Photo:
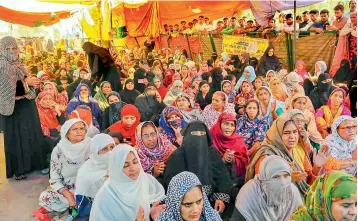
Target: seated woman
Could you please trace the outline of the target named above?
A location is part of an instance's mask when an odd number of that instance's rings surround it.
[[[185,122],[189,123],[193,121],[200,120],[202,120],[202,117],[199,109],[195,107],[195,103],[194,102],[188,94],[184,93],[180,93],[177,97],[173,106],[176,106],[180,112],[182,114],[185,121]]]
[[[163,186],[151,175],[144,172],[140,162],[139,157],[135,149],[126,144],[119,144],[112,152],[109,159],[109,179],[104,184],[98,192],[93,203],[89,221],[112,220],[118,220],[119,216],[123,220],[133,220],[144,221],[149,220],[150,214],[152,209],[155,209],[159,202],[165,198],[165,192]],[[150,209],[151,204],[155,205]]]
[[[160,214],[156,221],[170,221],[191,220],[214,221],[222,221],[217,211],[213,210],[207,197],[205,193],[205,189],[196,175],[190,172],[185,171],[180,173],[172,178],[169,184],[167,195],[166,204],[166,208]]]
[[[324,139],[326,137],[331,133],[331,127],[336,118],[342,115],[351,116],[351,114],[350,109],[345,106],[346,91],[345,90],[340,88],[335,88],[332,92],[327,103],[327,105],[325,105],[318,109],[315,115],[317,125],[318,129]]]
[[[102,116],[102,120],[101,129],[102,131],[108,128],[108,127],[121,120],[121,112],[122,108],[126,105],[126,103],[122,101],[120,96],[117,92],[113,91],[107,94],[107,99],[109,106],[109,107],[106,108]]]
[[[139,158],[144,171],[145,172],[152,175],[158,179],[156,180],[161,180],[165,170],[167,161],[172,153],[176,148],[171,142],[160,134],[155,126],[152,122],[143,122],[137,127],[136,132],[136,138],[137,142],[135,147],[138,153]]]
[[[201,110],[205,110],[204,109],[207,105],[211,104],[212,100],[212,96],[213,96],[211,91],[210,84],[206,81],[204,80],[199,83],[199,90],[196,97],[196,103],[198,103],[200,107]]]
[[[328,220],[356,220],[357,216],[357,179],[351,175],[341,171],[335,171],[318,177],[308,192],[304,205],[300,206],[291,216],[291,220],[296,221],[304,221],[309,220],[313,221]]]
[[[53,97],[55,102],[62,114],[64,114],[66,113],[66,109],[68,104],[68,98],[62,94],[58,92],[57,88],[55,84],[55,83],[48,81],[49,82],[45,82],[43,85],[42,91],[45,92],[52,94]]]
[[[211,128],[210,132],[212,136],[213,141],[213,145],[220,155],[230,175],[233,185],[235,188],[234,194],[232,195],[233,203],[239,190],[244,184],[244,179],[248,162],[247,148],[243,138],[236,133],[237,121],[235,115],[231,113],[222,113],[219,118],[216,124]]]
[[[330,75],[326,73],[322,74],[320,74],[320,76],[318,78],[317,86],[310,92],[309,97],[312,103],[315,110],[320,108],[322,106],[327,104],[330,95],[334,89],[334,87],[332,84],[332,80]],[[306,94],[308,97],[307,93]]]
[[[303,164],[304,168],[297,162],[297,156],[294,155],[294,149],[301,140],[298,128],[293,120],[279,117],[272,125],[266,134],[266,138],[250,159],[250,161],[246,175],[246,182],[254,178],[255,174],[259,174],[260,165],[263,159],[268,156],[273,155],[281,156],[283,158],[292,165],[292,180],[299,190],[302,196],[305,194],[309,187],[307,183],[312,183],[317,176],[327,159],[327,152],[325,148],[321,148],[318,154],[314,154],[313,160],[314,164],[313,167],[310,162],[306,159]]]
[[[132,79],[126,79],[124,85],[123,90],[119,92],[122,101],[127,104],[134,104],[136,99],[140,94],[140,92],[134,88],[134,80]]]
[[[161,97],[162,101],[164,99],[168,91],[168,90],[163,84],[163,79],[157,76],[155,78],[154,76],[153,82],[155,86],[156,87],[158,92]]]
[[[120,132],[108,132],[108,136],[109,134],[113,139],[115,143],[115,145],[117,145],[123,143],[124,143],[123,136]]]
[[[225,80],[221,82],[221,91],[222,91],[228,96],[229,102],[230,103],[234,103],[235,98],[237,94],[237,92],[236,91],[232,89],[231,81],[227,80]]]
[[[109,133],[110,132],[119,132],[122,134],[124,142],[125,142],[133,146],[136,144],[136,138],[135,134],[136,128],[139,125],[140,121],[140,114],[138,110],[134,105],[130,104],[127,104],[122,108],[121,113],[121,121],[115,123],[108,128]]]
[[[47,213],[54,211],[55,212],[62,212],[70,208],[76,207],[76,201],[74,196],[76,179],[78,170],[89,157],[90,151],[90,138],[86,136],[87,127],[85,122],[79,119],[72,119],[65,122],[61,129],[61,140],[53,150],[51,155],[50,172],[50,179],[49,181],[50,185],[46,190],[42,192],[39,198],[41,208],[31,214],[40,220],[45,219],[51,219]]]
[[[303,203],[298,189],[291,181],[292,172],[289,164],[286,160],[279,156],[267,156],[262,162],[260,166],[260,170],[259,174],[256,174],[254,178],[250,180],[243,186],[236,199],[235,207],[236,207],[231,220],[240,221],[244,221],[249,220],[256,221],[274,221],[272,220],[288,221],[292,213]]]
[[[99,134],[94,136],[91,140],[90,149],[90,157],[81,167],[77,172],[76,187],[75,195],[76,197],[76,204],[78,215],[78,217],[89,217],[92,206],[93,200],[98,191],[107,179],[108,177],[108,162],[110,153],[115,146],[115,143],[112,137],[106,134]]]
[[[182,132],[184,138],[181,147],[174,151],[170,157],[169,157],[164,175],[164,187],[167,188],[171,179],[176,175],[184,171],[188,171],[193,173],[197,176],[204,187],[205,192],[209,198],[214,200],[213,204],[216,211],[223,212],[225,208],[224,202],[229,203],[232,186],[230,176],[220,155],[217,150],[213,146],[210,131],[204,123],[200,121],[196,121],[188,124],[186,128]]]
[[[270,70],[269,69],[266,73],[265,78],[267,86],[269,86],[269,84],[272,78],[276,77],[277,76],[276,71]],[[265,86],[264,84],[263,86]]]
[[[72,112],[71,113],[68,117],[68,119],[79,119],[83,120],[86,124],[88,128],[87,131],[87,136],[91,138],[96,135],[100,133],[99,129],[93,124],[95,120],[92,115],[90,108],[87,106],[81,105],[77,107],[77,109]]]
[[[255,96],[255,91],[253,86],[251,82],[247,80],[244,80],[241,85],[240,90],[240,94],[239,92],[238,96],[243,97],[245,98],[245,102],[246,102],[250,99],[253,99]]]
[[[327,66],[325,62],[323,61],[317,61],[315,65],[315,70],[313,74],[308,73],[308,78],[305,79],[303,84],[305,92],[306,95],[309,96],[311,92],[312,92],[316,85],[318,85],[319,80],[319,76],[325,73],[327,69]]]
[[[102,112],[99,106],[97,101],[92,97],[90,89],[88,85],[80,83],[76,89],[75,97],[70,101],[67,107],[66,112],[66,116],[69,116],[73,110],[74,111],[79,105],[84,105],[88,106],[91,110],[93,117],[98,121],[100,117]]]
[[[105,111],[106,108],[110,106],[109,105],[107,98],[107,95],[112,91],[110,82],[104,81],[100,84],[99,89],[99,91],[95,94],[94,99],[97,101],[102,112]]]
[[[244,115],[238,119],[237,126],[237,132],[240,136],[244,138],[245,143],[248,150],[248,155],[251,155],[261,144],[265,137],[266,132],[270,126],[267,118],[260,116],[259,107],[259,102],[255,99],[247,100],[244,111]]]
[[[259,63],[259,67],[260,75],[262,75],[262,76],[269,70],[279,71],[281,69],[281,65],[279,60],[277,56],[275,55],[274,54],[274,48],[270,46],[266,49],[266,50],[264,54],[261,58]]]
[[[183,82],[179,80],[175,80],[173,84],[167,93],[163,101],[164,104],[168,106],[171,106],[172,104],[176,99],[179,94],[182,93],[183,89]]]
[[[269,88],[264,86],[259,88],[256,91],[256,97],[258,98],[260,106],[260,114],[264,117],[268,119],[269,125],[271,125],[275,119],[276,119],[283,113],[284,109],[284,103],[275,99],[272,94]]]
[[[293,98],[296,94],[297,95],[305,96],[304,88],[299,84],[297,83],[290,88],[289,95],[285,101],[285,110],[287,111],[293,109],[298,109],[296,108],[292,108],[292,104]],[[308,111],[311,111],[314,115],[315,111],[315,110],[310,99],[307,99],[305,107]]]
[[[241,85],[244,80],[252,82],[254,81],[256,77],[255,70],[252,66],[247,66],[246,68],[245,66],[244,72],[237,82],[235,86],[235,89],[238,93],[241,86]]]
[[[173,107],[166,107],[163,111],[160,117],[159,124],[160,128],[159,129],[160,134],[161,134],[171,142],[172,144],[180,146],[181,144],[181,139],[182,137],[180,133],[181,129],[183,129],[187,124],[188,123],[184,120],[183,116],[177,108]]]
[[[286,87],[277,77],[273,77],[270,81],[269,83],[269,87],[274,98],[279,101],[284,102],[285,102],[288,96]]]
[[[228,98],[225,93],[221,91],[218,91],[214,93],[212,100],[212,104],[210,104],[206,107],[202,113],[203,119],[203,121],[208,127],[210,129],[215,125],[221,113],[225,112],[230,113],[236,114],[234,107],[234,104],[228,103]]]
[[[252,83],[254,87],[254,91],[256,91],[259,87],[263,86],[267,86],[266,85],[265,79],[261,76],[257,76],[253,82]]]
[[[296,62],[294,72],[295,72],[304,80],[308,78],[308,73],[306,69],[306,64],[301,60],[300,60]],[[302,83],[303,85],[303,82]]]
[[[356,120],[349,116],[339,116],[334,122],[332,126],[332,134],[328,135],[324,141],[324,145],[328,145],[330,152],[330,156],[324,166],[325,171],[338,170],[342,170],[352,175],[356,175],[357,171],[357,143],[356,139],[357,133],[357,127]]]

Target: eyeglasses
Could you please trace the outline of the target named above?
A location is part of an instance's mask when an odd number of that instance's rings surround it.
[[[297,123],[305,123],[305,119],[295,119],[293,120]]]
[[[153,138],[154,138],[158,135],[154,132],[153,132],[149,134],[146,134],[142,135],[142,139],[146,139],[146,140],[150,138],[150,137]]]
[[[354,126],[340,127],[338,129],[349,131],[352,130],[357,130],[357,126],[356,125]]]

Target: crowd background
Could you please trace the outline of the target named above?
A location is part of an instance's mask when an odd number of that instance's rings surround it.
[[[340,3],[334,7],[335,17],[330,23],[328,10],[312,10],[296,18],[299,29],[322,33],[326,30],[337,30],[340,36],[348,36],[349,50],[334,74],[324,61],[316,61],[314,74],[307,72],[304,62],[298,58],[294,70],[290,71],[275,57],[275,49],[269,46],[261,58],[252,57],[249,53],[234,55],[213,53],[211,58],[193,61],[186,50],[155,50],[155,38],[148,36],[143,47],[117,51],[109,50],[90,42],[83,42],[78,38],[69,46],[63,39],[56,44],[39,40],[35,50],[32,42],[20,42],[11,37],[3,37],[0,42],[0,111],[4,134],[7,178],[26,181],[26,173],[41,169],[44,175],[49,174],[49,187],[39,195],[40,208],[31,214],[39,220],[52,220],[53,214],[69,214],[68,220],[318,220],[356,220],[357,131],[356,64],[356,2],[350,0],[348,13]],[[163,25],[163,34],[174,35],[179,33],[190,34],[197,32],[231,34],[242,34],[246,32],[274,30],[293,34],[293,14],[280,15],[280,22],[277,26],[270,17],[266,27],[259,27],[254,21],[243,18],[225,18],[214,27],[209,18],[202,16],[187,23]]]

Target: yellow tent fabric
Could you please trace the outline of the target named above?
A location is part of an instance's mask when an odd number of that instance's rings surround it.
[[[38,2],[57,3],[55,4],[74,4],[87,5],[91,5],[95,4],[99,2],[99,0],[35,0]]]

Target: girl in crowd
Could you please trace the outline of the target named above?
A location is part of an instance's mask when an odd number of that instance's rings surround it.
[[[81,167],[77,172],[76,187],[75,195],[76,197],[76,205],[78,213],[78,217],[85,217],[89,218],[93,200],[96,194],[101,187],[108,178],[108,163],[110,152],[114,149],[115,145],[114,139],[110,136],[106,134],[98,134],[92,138],[90,145],[90,157]]]
[[[337,89],[333,90],[326,105],[323,106],[319,109],[317,111],[315,115],[316,121],[318,128],[318,129],[324,138],[328,136],[330,134],[331,130],[331,126],[336,118],[342,115],[351,116],[351,112],[350,111],[345,105],[346,92],[344,89],[340,88],[335,88]]]
[[[295,72],[304,80],[308,78],[308,72],[307,72],[305,63],[301,60],[297,61],[295,65],[295,69],[294,72]]]
[[[110,82],[104,81],[100,84],[99,89],[99,90],[94,97],[95,101],[96,99],[102,112],[105,111],[106,108],[110,106],[109,105],[107,98],[107,95],[112,91]]]
[[[159,206],[158,202],[162,201],[165,197],[164,187],[151,175],[144,172],[140,162],[140,159],[135,149],[126,144],[120,144],[112,152],[109,159],[109,178],[104,184],[98,192],[94,200],[90,216],[90,221],[109,220],[118,220],[118,217],[125,220],[149,221],[150,214],[155,208]],[[155,205],[151,209],[150,207],[151,203]],[[151,217],[154,219],[157,217]]]
[[[188,75],[192,73],[189,73],[189,68],[185,65],[183,66],[182,67],[180,73],[182,82],[184,83],[184,87],[186,87],[190,86],[192,79],[193,76]]]
[[[269,46],[266,50],[264,54],[261,58],[259,63],[259,67],[260,73],[262,76],[269,70],[279,71],[281,68],[281,66],[278,58],[275,54],[274,56],[274,48],[271,46]]]
[[[198,103],[200,107],[201,110],[205,110],[204,109],[207,105],[211,104],[212,100],[212,92],[211,92],[209,83],[206,81],[204,80],[199,83],[199,90],[196,97],[196,103]]]
[[[255,92],[254,88],[252,84],[249,80],[244,80],[241,85],[240,90],[240,94],[237,96],[243,97],[245,98],[245,102],[246,102],[250,99],[253,99],[255,96]]]
[[[229,102],[230,103],[234,103],[235,98],[237,94],[235,90],[232,89],[232,86],[230,81],[229,80],[225,80],[221,82],[221,90],[228,96]]]
[[[212,99],[212,103],[205,107],[204,111],[202,112],[203,118],[203,122],[207,125],[210,130],[214,124],[216,124],[217,121],[219,117],[222,112],[226,112],[235,114],[234,104],[229,103],[227,95],[223,92],[222,91],[219,91],[215,92]]]
[[[239,79],[235,87],[235,89],[237,92],[241,92],[239,90],[243,81],[246,80],[252,82],[255,80],[256,76],[254,68],[251,66],[247,66],[246,68],[245,66],[244,72],[240,78]]]
[[[259,106],[259,102],[255,99],[251,99],[246,102],[244,111],[244,115],[238,119],[237,128],[237,133],[244,138],[246,145],[248,149],[248,155],[251,155],[261,144],[265,137],[266,132],[270,126],[267,118],[264,118],[260,116]]]
[[[42,91],[49,93],[53,96],[53,98],[62,114],[65,114],[66,112],[66,108],[68,104],[68,98],[64,95],[58,92],[57,88],[55,84],[56,83],[50,82],[46,82],[43,84],[43,88]]]
[[[121,121],[115,123],[108,128],[108,131],[113,132],[120,132],[123,136],[124,141],[132,146],[136,145],[136,138],[135,131],[140,122],[140,114],[138,110],[134,105],[130,104],[127,104],[122,108],[121,113]]]
[[[88,106],[80,105],[76,110],[72,111],[70,115],[69,114],[68,119],[80,119],[82,120],[86,123],[87,127],[87,136],[91,138],[97,134],[101,133],[99,131],[99,130],[94,124],[95,119],[93,117],[91,111]],[[96,125],[98,126],[98,122]]]
[[[164,175],[164,186],[167,188],[170,181],[174,176],[184,171],[188,171],[193,173],[197,176],[204,187],[204,191],[208,195],[209,199],[214,199],[213,205],[216,211],[223,212],[225,208],[224,202],[228,203],[230,198],[230,192],[232,188],[232,184],[230,178],[230,176],[220,155],[212,145],[213,145],[209,129],[207,128],[205,124],[199,121],[195,121],[188,124],[186,128],[182,132],[184,138],[183,143],[178,149],[173,152],[168,161]]]
[[[137,138],[136,147],[138,154],[139,158],[141,162],[144,172],[152,175],[158,179],[158,180],[162,179],[166,166],[167,161],[172,153],[176,148],[171,142],[160,134],[155,126],[152,122],[149,121],[141,123],[137,128],[136,131],[136,140]]]
[[[205,193],[205,187],[201,183],[197,176],[193,173],[184,171],[173,177],[170,182],[167,193],[166,207],[164,210],[156,220],[157,221],[172,221],[191,220],[214,221],[222,221],[218,213],[211,206],[207,196]]]
[[[98,122],[98,120],[101,115],[101,110],[99,106],[97,101],[92,97],[90,89],[88,85],[80,83],[77,88],[75,96],[69,103],[66,110],[66,116],[69,116],[73,110],[74,111],[79,105],[84,105],[88,106],[91,110],[93,116]]]
[[[260,114],[264,117],[268,119],[269,125],[283,113],[284,109],[284,103],[275,99],[272,95],[272,94],[269,88],[267,87],[262,86],[256,90],[256,97],[258,98],[260,106]]]
[[[265,79],[261,76],[257,76],[254,81],[253,83],[254,89],[255,91],[262,86],[266,86]]]
[[[183,82],[179,80],[175,80],[172,87],[170,89],[166,95],[163,101],[167,106],[171,106],[174,101],[175,101],[177,97],[183,90]]]
[[[267,156],[262,162],[260,166],[260,172],[243,186],[236,199],[235,207],[236,208],[233,214],[232,220],[239,221],[271,221],[276,220],[289,221],[292,213],[303,203],[299,192],[296,186],[291,181],[291,174],[292,172],[290,166],[285,159],[279,156]]]
[[[113,91],[109,93],[108,92],[107,98],[106,98],[109,105],[109,107],[105,109],[104,114],[103,112],[101,128],[102,131],[106,129],[110,126],[119,121],[120,121],[121,117],[121,112],[122,108],[126,105],[126,103],[122,101],[120,96],[117,92]]]
[[[85,122],[79,119],[72,119],[65,122],[61,129],[61,140],[53,150],[51,155],[50,172],[50,179],[49,181],[50,185],[46,190],[42,192],[39,198],[41,208],[35,211],[32,215],[40,220],[43,219],[49,219],[48,212],[53,211],[58,212],[62,212],[70,208],[76,208],[76,200],[74,195],[76,187],[75,186],[78,170],[89,157],[90,151],[90,139],[86,135],[87,127]]]
[[[272,70],[268,70],[266,73],[266,79],[265,79],[267,83],[268,86],[270,82],[273,77],[276,77],[276,72]]]
[[[338,171],[319,176],[310,188],[303,206],[300,206],[293,214],[291,218],[294,221],[304,221],[309,220],[316,221],[333,220],[337,221],[342,220],[356,220],[357,216],[357,179],[353,176],[344,172]]]
[[[320,83],[320,78],[319,80],[320,75],[325,74],[327,67],[326,63],[323,61],[317,61],[315,65],[315,72],[312,76],[309,72],[308,74],[308,78],[304,80],[304,85],[305,93],[307,96],[310,95],[311,91],[313,91],[316,85],[319,86],[318,83],[319,81]],[[328,78],[322,79],[321,77],[321,81],[326,79]],[[330,75],[328,74],[327,74],[328,76]]]
[[[202,120],[202,117],[200,111],[195,107],[195,103],[194,102],[189,95],[185,93],[182,93],[177,96],[177,97],[174,104],[178,109],[183,116],[184,120],[188,123],[198,120]]]
[[[168,91],[166,87],[163,84],[162,78],[156,76],[155,78],[154,76],[153,82],[158,92],[161,97],[162,101],[164,99]]]
[[[352,175],[356,175],[357,171],[357,143],[356,139],[357,133],[357,125],[355,119],[349,116],[339,116],[334,122],[332,126],[332,134],[328,135],[324,141],[324,144],[328,145],[330,150],[330,156],[325,165],[324,166],[325,171],[335,170],[342,170]]]
[[[184,120],[183,116],[177,108],[173,107],[167,107],[162,111],[159,122],[160,129],[159,127],[159,132],[165,136],[171,143],[177,145],[178,143],[180,147],[181,142],[180,138],[182,138],[180,132],[187,124],[188,123]]]
[[[121,97],[123,102],[127,104],[134,104],[136,99],[140,94],[140,92],[135,89],[134,86],[134,81],[131,79],[126,79],[124,83],[124,87],[122,91],[119,92],[120,96]]]
[[[284,103],[288,96],[286,87],[277,77],[273,77],[269,82],[269,87],[274,98],[275,99]]]

